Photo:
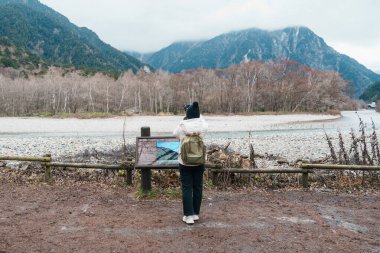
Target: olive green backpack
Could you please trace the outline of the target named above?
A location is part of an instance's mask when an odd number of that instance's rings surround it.
[[[203,139],[198,135],[188,135],[183,138],[181,145],[181,158],[185,165],[200,165],[205,164],[206,152],[206,148],[204,144]]]

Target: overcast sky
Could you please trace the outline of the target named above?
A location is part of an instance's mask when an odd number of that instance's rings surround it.
[[[151,52],[156,51],[177,41],[190,40],[209,39],[217,35],[235,30],[239,30],[253,27],[272,30],[297,25],[307,26],[339,52],[354,58],[367,67],[380,73],[380,30],[379,26],[380,0],[105,0],[101,1],[89,0],[39,0],[64,15],[73,23],[78,26],[84,26],[94,31],[104,41],[121,50],[129,50],[141,52]]]

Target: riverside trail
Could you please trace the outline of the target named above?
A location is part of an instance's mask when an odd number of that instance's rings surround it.
[[[181,202],[177,200],[139,200],[135,198],[133,190],[82,182],[77,184],[51,185],[21,185],[13,183],[1,183],[0,188],[0,252],[228,252],[356,252],[376,253],[380,251],[380,197],[378,193],[356,195],[352,194],[323,192],[283,191],[224,192],[207,190],[204,196],[201,218],[194,226],[185,225],[181,219]]]

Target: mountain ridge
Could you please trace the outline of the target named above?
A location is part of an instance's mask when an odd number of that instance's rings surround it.
[[[103,71],[123,71],[131,69],[135,72],[140,69],[148,67],[137,59],[118,50],[100,40],[96,33],[85,27],[79,27],[70,22],[68,18],[36,0],[0,0],[0,21],[2,25],[0,28],[0,36],[6,37],[17,46],[26,49],[53,64],[74,66],[80,68],[88,68]]]
[[[178,73],[184,70],[196,68],[206,68],[210,69],[223,68],[246,61],[251,61],[255,60],[266,61],[277,59],[288,59],[297,61],[308,66],[316,69],[337,71],[342,75],[344,79],[350,82],[354,88],[352,94],[357,97],[361,94],[368,85],[380,79],[380,75],[368,69],[354,59],[346,55],[339,53],[331,47],[320,37],[308,28],[304,26],[298,26],[294,27],[289,27],[269,31],[256,28],[251,28],[238,31],[233,31],[216,36],[208,40],[200,41],[196,43],[186,42],[175,42],[168,46],[154,53],[149,57],[144,59],[155,68],[159,68],[174,73]]]

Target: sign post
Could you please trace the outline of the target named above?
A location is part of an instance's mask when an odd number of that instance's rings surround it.
[[[151,183],[151,169],[149,168],[142,168],[141,171],[141,187],[143,192],[151,191],[152,188]],[[141,130],[141,137],[149,137],[150,135],[150,127],[142,127]]]

